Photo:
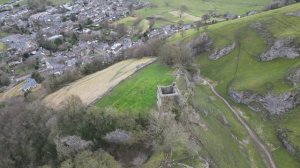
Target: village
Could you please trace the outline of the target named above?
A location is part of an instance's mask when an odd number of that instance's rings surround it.
[[[149,29],[145,33],[136,35],[133,31],[127,28],[123,25],[115,25],[115,21],[119,20],[128,16],[131,10],[147,7],[148,3],[139,1],[113,0],[104,1],[88,0],[75,0],[66,4],[57,6],[48,6],[43,10],[39,11],[31,9],[27,6],[19,6],[19,1],[13,1],[0,6],[0,32],[4,32],[5,36],[0,37],[0,43],[4,43],[5,49],[0,54],[1,58],[0,67],[4,67],[10,73],[10,83],[9,88],[29,78],[32,81],[30,77],[33,71],[37,71],[44,76],[54,75],[58,76],[67,71],[91,62],[95,59],[100,60],[106,63],[113,63],[117,60],[123,59],[126,49],[141,45],[151,38],[166,38],[181,30],[186,30],[192,28],[192,24],[186,24],[181,26],[175,25],[170,25]],[[133,39],[132,36],[139,37]]]

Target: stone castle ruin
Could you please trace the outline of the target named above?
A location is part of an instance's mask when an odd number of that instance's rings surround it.
[[[179,104],[180,98],[180,94],[178,89],[175,83],[171,84],[173,85],[165,86],[158,86],[157,93],[157,106],[159,111],[162,112],[168,112],[172,110],[172,106],[173,107]]]

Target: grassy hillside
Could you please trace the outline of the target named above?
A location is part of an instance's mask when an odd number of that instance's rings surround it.
[[[4,4],[5,3],[9,1],[7,0],[0,0],[0,4]]]
[[[247,2],[238,0],[216,0],[212,1],[196,0],[174,0],[170,1],[164,0],[149,0],[149,2],[157,6],[153,8],[146,8],[136,11],[137,15],[145,18],[149,16],[161,16],[167,20],[157,22],[156,26],[167,24],[171,24],[168,22],[177,22],[181,19],[172,12],[177,11],[181,5],[186,5],[188,9],[186,12],[188,16],[181,18],[185,23],[195,21],[193,17],[198,17],[200,18],[210,10],[213,10],[221,14],[228,12],[234,13],[240,15],[245,13],[248,11],[256,9],[260,9],[267,4],[271,2],[271,0],[252,0]],[[166,2],[170,2],[167,7]]]
[[[262,53],[268,50],[268,45],[265,39],[256,31],[249,26],[252,24],[258,22],[262,23],[266,30],[271,33],[275,39],[282,39],[290,37],[294,37],[299,43],[300,39],[300,17],[292,16],[285,14],[300,10],[300,4],[294,5],[252,16],[209,26],[207,33],[214,41],[214,48],[221,49],[235,42],[240,42],[240,48],[236,47],[231,53],[216,61],[208,59],[209,53],[201,54],[198,59],[202,75],[211,79],[216,82],[218,91],[229,100],[231,100],[227,94],[229,86],[239,90],[250,90],[262,94],[272,91],[277,94],[299,88],[299,86],[292,86],[285,82],[285,78],[293,68],[300,66],[300,59],[287,59],[281,58],[266,62],[259,61],[258,56]],[[300,130],[298,124],[300,120],[300,107],[287,114],[269,119],[262,114],[252,112],[247,107],[240,105],[235,105],[239,108],[243,110],[245,117],[248,121],[269,146],[279,167],[299,167],[299,161],[297,161],[291,156],[287,152],[282,146],[277,137],[277,129],[287,129],[288,139],[294,145],[299,148],[300,146]],[[184,37],[177,35],[170,39],[171,42],[184,41],[188,41],[199,34],[194,29],[184,33]]]
[[[203,143],[198,151],[200,157],[204,158],[211,157],[215,165],[222,167],[264,167],[260,154],[253,143],[250,140],[246,132],[246,131],[222,102],[212,94],[208,87],[204,86],[198,86],[193,98],[196,103],[195,105],[203,110],[196,112],[201,118],[201,125],[191,125],[192,133]],[[148,115],[150,110],[156,108],[156,87],[158,84],[165,85],[169,84],[174,81],[173,70],[158,63],[154,63],[137,73],[120,84],[109,93],[96,103],[97,108],[107,108],[112,107],[122,114],[127,113],[134,116],[141,115]],[[186,141],[186,132],[179,129],[177,138],[173,145],[172,160],[188,165],[196,167],[200,167],[204,165],[204,161],[196,157],[185,158],[190,155],[190,142]],[[145,167],[158,167],[164,160],[169,159],[168,154],[163,151],[157,150],[145,165]],[[184,92],[185,90],[181,79],[177,81],[181,91]],[[228,121],[228,123],[224,125],[224,120]]]
[[[0,51],[3,50],[4,50],[5,46],[4,44],[0,42]]]
[[[198,111],[198,112],[203,120],[203,124],[204,124],[209,128],[206,130],[202,128],[194,126],[195,133],[198,135],[207,151],[211,154],[216,161],[220,167],[263,167],[265,166],[261,158],[260,154],[255,146],[248,136],[247,132],[237,120],[230,110],[226,106],[220,99],[213,95],[209,87],[205,86],[197,86],[195,89],[195,94],[194,96],[195,106],[202,110]]]
[[[193,147],[191,142],[185,142],[183,136],[189,137],[186,132],[179,131],[178,135],[174,135],[176,140],[173,151],[173,156],[171,159],[174,163],[179,162],[194,167],[205,167],[201,158],[210,158],[210,164],[213,167],[220,167],[224,168],[241,167],[245,168],[250,167],[265,167],[259,152],[253,143],[249,138],[246,131],[222,101],[217,98],[210,90],[209,87],[200,85],[195,88],[196,89],[193,97],[190,98],[194,100],[196,109],[202,109],[195,112],[201,117],[201,124],[191,124],[188,126],[193,138],[200,142],[200,149]],[[161,161],[165,159],[166,155],[156,151],[154,154],[145,165],[145,167],[159,167]],[[199,156],[191,157],[193,158],[188,157],[191,149],[199,154]],[[179,87],[181,92],[185,92],[183,87]],[[180,85],[180,80],[176,83]]]
[[[157,85],[168,85],[172,83],[174,79],[171,68],[165,66],[158,63],[153,64],[148,66],[144,69],[130,77],[127,80],[120,84],[98,102],[96,104],[99,108],[103,108],[112,107],[117,109],[120,113],[128,112],[135,115],[137,114],[141,114],[143,115],[148,113],[150,109],[156,107],[156,91]]]

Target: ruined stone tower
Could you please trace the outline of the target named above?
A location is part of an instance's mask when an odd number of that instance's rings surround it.
[[[158,86],[157,93],[157,106],[159,111],[162,112],[168,112],[172,110],[172,107],[179,104],[180,96],[179,91],[175,83],[171,84],[173,85],[165,86]]]

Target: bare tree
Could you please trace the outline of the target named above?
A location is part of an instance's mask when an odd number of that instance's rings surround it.
[[[159,54],[159,50],[162,45],[163,45],[164,41],[160,39],[150,39],[150,40],[145,43],[145,44],[137,46],[133,48],[128,49],[125,53],[125,57],[128,58],[137,58],[147,56],[158,56]]]
[[[179,8],[180,14],[180,18],[182,18],[182,16],[187,10],[188,12],[188,7],[185,5],[181,5]]]
[[[117,34],[118,38],[120,38],[127,34],[127,26],[126,28],[125,24],[118,24],[116,27]]]
[[[165,6],[168,7],[169,7],[170,3],[169,5],[169,0],[165,0],[164,3],[165,1]]]
[[[126,7],[128,7],[129,13],[129,15],[132,15],[134,10],[134,7],[132,3],[131,3]]]
[[[202,16],[202,18],[205,22],[206,25],[208,23],[206,22],[210,19],[210,15],[206,14]]]
[[[0,87],[4,86],[8,86],[10,83],[9,75],[5,73],[0,71]]]
[[[177,46],[168,44],[165,44],[159,51],[159,60],[163,63],[167,65],[171,65],[172,66],[178,64],[180,59],[180,50]]]
[[[202,22],[201,21],[197,21],[193,24],[195,24],[195,29],[199,32],[201,25],[202,27]]]
[[[29,8],[36,11],[37,12],[45,11],[47,6],[48,6],[52,4],[51,1],[47,0],[27,0],[27,4]]]
[[[178,23],[178,25],[181,29],[183,27],[184,23],[184,21],[183,20],[179,20]]]

